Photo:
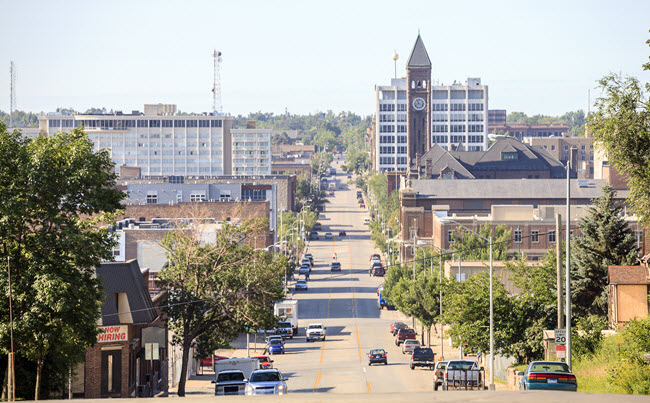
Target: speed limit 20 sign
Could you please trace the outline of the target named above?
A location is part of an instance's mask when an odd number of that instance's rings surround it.
[[[555,329],[555,344],[558,345],[565,345],[566,343],[566,329]]]

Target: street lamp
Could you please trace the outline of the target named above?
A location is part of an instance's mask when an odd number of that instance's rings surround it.
[[[490,251],[489,283],[489,296],[490,318],[489,330],[490,334],[490,379],[489,390],[495,390],[494,373],[494,320],[493,297],[493,253],[492,234],[487,238],[475,231],[452,219],[447,218],[443,218],[439,220],[441,223],[452,222],[483,239],[489,243]]]

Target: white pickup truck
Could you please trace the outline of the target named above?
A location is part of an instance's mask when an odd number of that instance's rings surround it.
[[[451,360],[447,362],[442,381],[442,390],[485,390],[485,372],[483,368],[478,366],[478,362],[470,360]]]
[[[220,360],[215,363],[215,380],[212,382],[215,383],[215,395],[243,395],[250,376],[253,371],[259,368],[259,360],[250,358],[232,358],[225,360]]]
[[[324,342],[326,338],[326,327],[319,323],[315,324],[309,324],[306,330],[306,341],[309,342],[315,340],[322,339]]]

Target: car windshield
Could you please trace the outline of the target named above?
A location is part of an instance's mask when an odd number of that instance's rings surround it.
[[[449,363],[447,369],[456,369],[465,370],[476,369],[477,364],[473,361],[454,361]]]
[[[405,343],[408,345],[418,345],[420,344],[419,341],[415,340],[407,340]]]
[[[239,372],[234,372],[230,373],[219,373],[217,377],[217,382],[241,381],[245,379],[243,373]]]
[[[374,349],[370,351],[370,354],[374,355],[377,354],[385,354],[385,350],[383,349]]]
[[[258,361],[263,363],[264,362],[268,362],[270,361],[269,357],[256,357],[256,358]]]
[[[400,333],[405,334],[409,334],[414,333],[416,332],[412,329],[400,329]]]
[[[571,372],[566,364],[557,362],[539,362],[541,363],[536,363],[532,365],[530,372]]]
[[[278,325],[279,328],[287,328],[291,327],[291,323],[287,321],[283,322],[279,322]]]
[[[340,266],[340,262],[332,262],[332,266]]]
[[[306,285],[306,280],[298,280],[297,283],[298,284],[302,285]]]
[[[278,339],[274,339],[270,341],[270,344],[273,345],[280,345],[282,344],[282,340]]]
[[[249,381],[252,382],[267,382],[280,381],[282,380],[279,372],[253,372],[250,377]]]
[[[322,326],[320,325],[309,325],[309,329],[322,329]]]
[[[414,349],[415,354],[420,355],[433,355],[433,353],[432,349],[428,348],[419,348],[419,347]]]

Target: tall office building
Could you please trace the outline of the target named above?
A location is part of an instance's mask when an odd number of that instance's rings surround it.
[[[77,127],[84,127],[96,150],[107,149],[112,160],[116,165],[117,173],[124,166],[140,168],[142,176],[190,176],[257,175],[271,174],[270,134],[261,129],[232,129],[234,117],[225,115],[204,114],[191,116],[176,114],[176,105],[168,104],[145,105],[144,112],[135,111],[127,115],[119,111],[109,114],[91,114],[67,115],[50,113],[39,117],[39,132],[49,135]]]
[[[434,85],[431,78],[432,64],[421,37],[419,34],[408,59],[406,69],[406,78],[393,78],[390,86],[375,86],[376,96],[376,124],[374,134],[374,168],[381,172],[395,170],[404,171],[415,164],[418,158],[426,152],[435,143],[448,150],[459,150],[474,151],[485,150],[488,144],[487,133],[488,87],[481,84],[480,78],[468,78],[465,84],[455,83],[451,85]]]

